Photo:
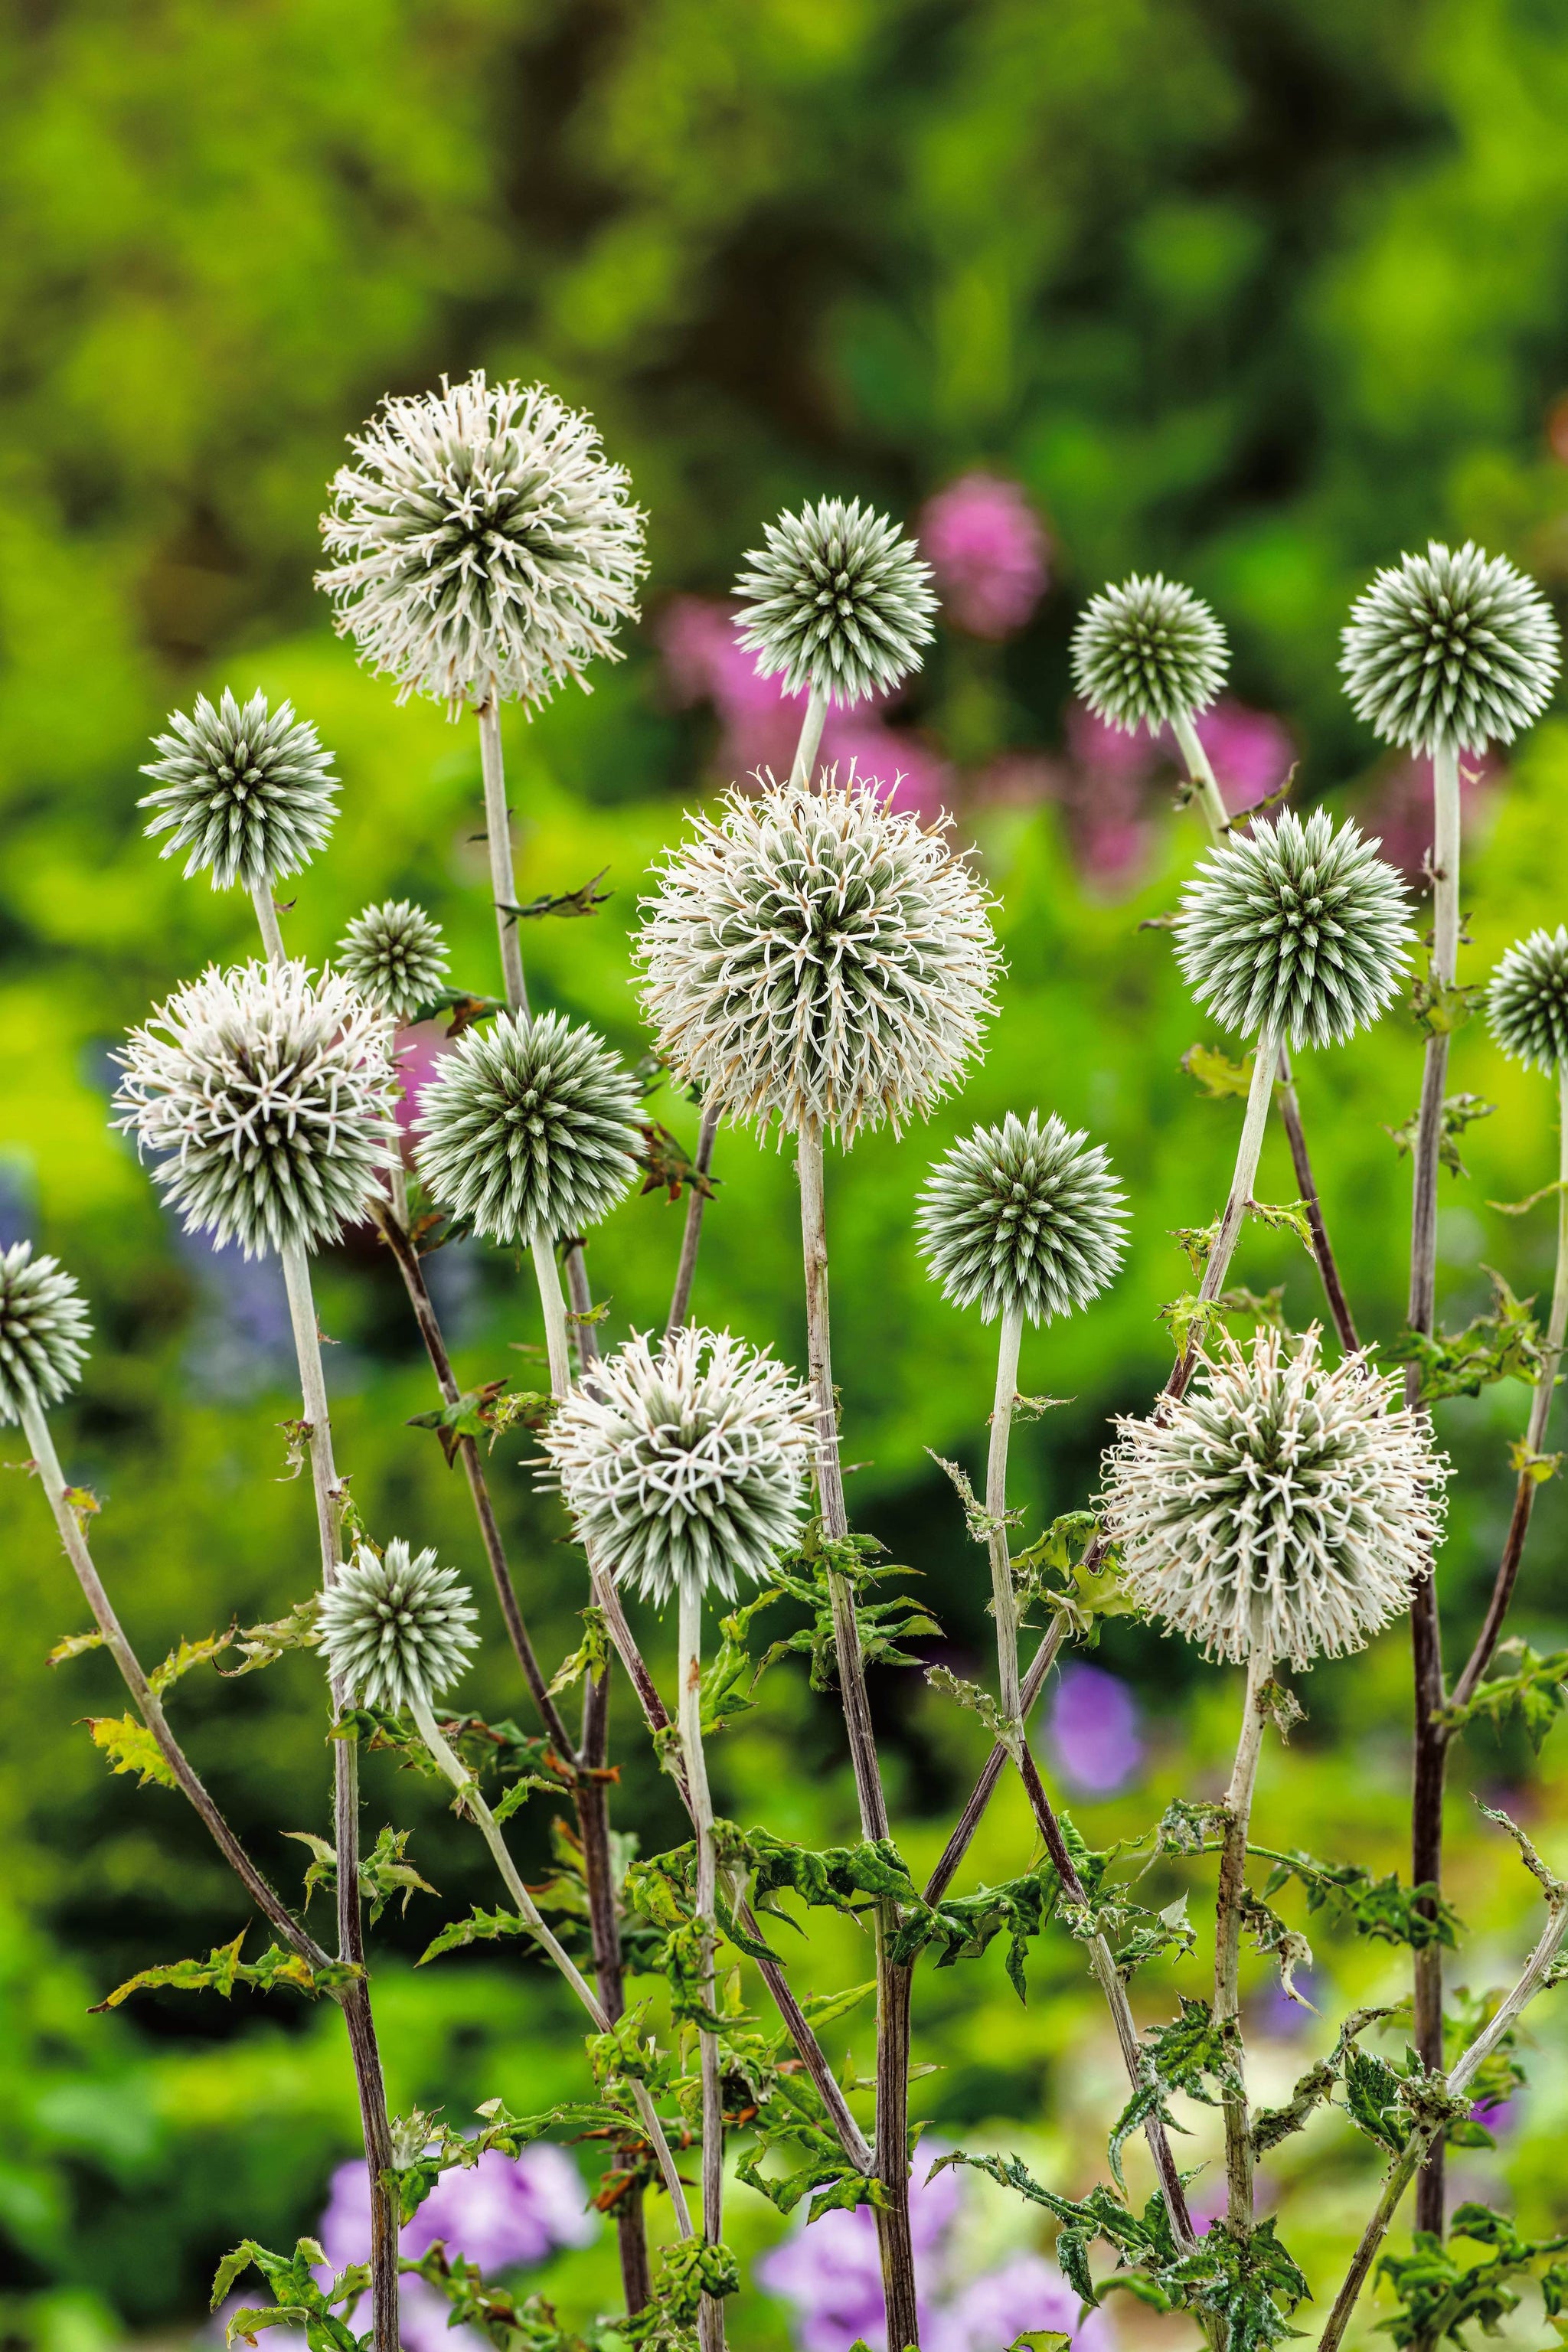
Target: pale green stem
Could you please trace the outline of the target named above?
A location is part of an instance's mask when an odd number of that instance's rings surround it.
[[[810,690],[790,777],[791,785],[797,786],[810,782],[822,734],[827,706],[826,689],[814,685]]]
[[[287,950],[282,938],[277,908],[273,898],[271,884],[268,882],[254,887],[251,896],[262,939],[266,961],[275,964],[287,961]]]
[[[702,1939],[702,1999],[710,2012],[716,2013],[715,1948],[716,1937],[716,1861],[713,1812],[701,1732],[700,1629],[702,1589],[698,1577],[683,1574],[679,1582],[678,1675],[678,1727],[696,1832],[697,1862],[694,1914]],[[717,2033],[700,2031],[702,2101],[702,2199],[704,2236],[710,2244],[722,2238],[723,2129],[721,2055]],[[722,2298],[703,2296],[699,2316],[702,2352],[722,2352],[725,2333]]]
[[[1217,1892],[1215,2021],[1225,2040],[1227,2063],[1234,2079],[1223,2094],[1230,2228],[1241,2238],[1251,2231],[1254,2220],[1254,2164],[1239,2016],[1239,1955],[1250,1817],[1266,1718],[1266,1691],[1273,1665],[1266,1651],[1258,1643],[1249,1655],[1243,1717],[1232,1774],[1225,1800],[1226,1824],[1222,1844]]]
[[[988,1541],[993,1586],[993,1610],[996,1621],[1001,1709],[1007,1725],[1022,1728],[1018,1643],[1018,1614],[1005,1517],[1009,1436],[1017,1389],[1017,1374],[1024,1316],[1023,1305],[1010,1301],[1002,1314],[994,1409],[990,1425],[986,1488],[986,1513],[989,1520]]]
[[[498,699],[492,693],[478,709],[490,877],[497,923],[505,996],[510,1012],[528,1013],[529,1008],[517,916],[506,910],[518,905],[508,807]]]
[[[566,1305],[552,1239],[537,1228],[530,1239],[545,1328],[552,1391],[558,1402],[569,1396],[573,1385]]]
[[[1568,1336],[1568,1061],[1557,1069],[1560,1129],[1557,1253],[1554,1284],[1542,1366],[1532,1402],[1527,1437],[1528,1452],[1539,1454],[1542,1450],[1565,1339]]]
[[[1223,845],[1228,835],[1228,817],[1211,763],[1197,734],[1191,713],[1184,713],[1173,720],[1173,728],[1205,825],[1215,845]]]

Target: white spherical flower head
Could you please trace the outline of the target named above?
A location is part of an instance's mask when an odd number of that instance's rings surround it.
[[[1186,887],[1174,927],[1178,962],[1195,997],[1231,1028],[1321,1045],[1342,1041],[1374,1019],[1395,994],[1408,960],[1408,896],[1400,877],[1350,821],[1335,828],[1325,811],[1316,810],[1303,823],[1289,811],[1207,855]]]
[[[1134,732],[1141,724],[1152,732],[1210,707],[1225,681],[1229,655],[1224,632],[1208,605],[1187,588],[1163,576],[1135,576],[1092,597],[1076,626],[1071,644],[1072,676],[1077,691],[1097,718],[1124,731]]]
[[[1504,558],[1489,558],[1470,541],[1456,551],[1433,540],[1425,555],[1405,554],[1397,565],[1383,570],[1355,604],[1342,635],[1341,668],[1353,709],[1385,740],[1430,754],[1445,744],[1478,752],[1490,743],[1508,743],[1538,715],[1551,697],[1560,665],[1560,633],[1551,608],[1536,585]]]
[[[0,1423],[17,1423],[25,1409],[47,1409],[76,1387],[91,1328],[76,1282],[51,1255],[34,1256],[31,1243],[24,1240],[0,1254]]]
[[[819,789],[769,783],[758,798],[731,793],[719,819],[699,817],[697,836],[669,856],[647,910],[637,953],[645,967],[642,998],[669,1066],[715,1108],[738,1120],[776,1120],[786,1132],[819,1127],[849,1142],[859,1130],[923,1114],[960,1076],[993,1010],[997,958],[985,898],[938,829],[891,809],[880,786],[826,776]]]
[[[353,1701],[395,1713],[416,1702],[426,1704],[464,1673],[479,1639],[472,1629],[478,1613],[456,1570],[439,1567],[433,1548],[411,1556],[407,1542],[396,1538],[388,1543],[384,1559],[362,1545],[322,1597],[318,1622],[332,1680],[343,1682]]]
[[[636,1173],[642,1108],[636,1083],[626,1067],[593,1031],[553,1013],[532,1019],[520,1013],[466,1032],[421,1094],[416,1155],[418,1172],[438,1203],[488,1237],[511,1246],[575,1234],[598,1222],[624,1197]]]
[[[1442,1533],[1446,1459],[1435,1451],[1428,1416],[1404,1409],[1400,1378],[1375,1374],[1359,1354],[1331,1369],[1321,1362],[1316,1328],[1300,1339],[1265,1328],[1247,1354],[1228,1341],[1213,1356],[1200,1352],[1195,1382],[1181,1401],[1164,1399],[1149,1420],[1118,1420],[1119,1439],[1106,1457],[1104,1532],[1121,1549],[1124,1588],[1137,1605],[1215,1657],[1242,1662],[1256,1650],[1300,1667],[1364,1646],[1372,1634],[1405,1610]]]
[[[1487,1011],[1493,1035],[1503,1051],[1529,1066],[1553,1074],[1568,1060],[1568,928],[1560,925],[1554,934],[1541,928],[1505,951],[1487,989]]]
[[[1122,1192],[1113,1177],[1106,1151],[1053,1114],[1042,1123],[1033,1110],[1025,1122],[1010,1112],[1000,1127],[976,1129],[933,1167],[921,1196],[916,1220],[922,1253],[948,1298],[960,1307],[979,1305],[985,1322],[1016,1310],[1037,1324],[1082,1307],[1110,1283],[1125,1254],[1127,1220]]]
[[[276,878],[300,872],[326,843],[333,823],[339,785],[313,726],[297,719],[288,700],[274,712],[259,690],[243,707],[226,688],[216,707],[202,696],[190,714],[176,711],[169,717],[169,731],[153,739],[158,758],[141,771],[161,785],[138,803],[159,812],[145,828],[150,838],[167,832],[161,856],[186,852],[185,877],[207,870],[214,888],[267,888]]]
[[[220,1244],[237,1239],[247,1257],[293,1243],[319,1250],[366,1216],[395,1157],[395,1085],[388,1025],[342,975],[328,971],[314,979],[303,962],[252,963],[225,972],[213,968],[170,998],[117,1055],[125,1072],[117,1095],[118,1124],[159,1158],[153,1177],[191,1231],[204,1231]]]
[[[397,1024],[406,1023],[435,999],[444,984],[449,961],[441,928],[420,908],[409,900],[388,900],[363,910],[350,924],[336,950],[336,964],[366,1000]]]
[[[400,681],[400,699],[416,691],[457,708],[494,696],[541,705],[594,658],[619,659],[614,632],[637,614],[636,588],[645,569],[643,513],[629,499],[626,469],[605,459],[595,425],[542,386],[492,385],[480,372],[434,394],[389,398],[362,436],[350,437],[355,460],[334,478],[332,506],[321,521],[326,551],[338,561],[317,582],[334,599],[339,633],[351,635],[374,669]]]
[[[654,1352],[640,1335],[595,1369],[591,1385],[575,1391],[552,1418],[541,1439],[551,1466],[547,1483],[560,1488],[580,1537],[605,1571],[662,1606],[685,1580],[733,1598],[740,1577],[762,1581],[801,1527],[815,1441],[816,1418],[807,1391],[782,1365],[731,1337],[688,1327]]]
[[[739,643],[758,655],[758,675],[782,674],[784,693],[815,688],[837,704],[851,705],[876,692],[889,692],[920,663],[921,649],[931,639],[937,605],[930,568],[897,523],[859,502],[827,499],[764,528],[764,548],[748,552],[737,583]]]

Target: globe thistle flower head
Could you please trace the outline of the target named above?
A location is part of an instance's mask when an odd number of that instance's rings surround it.
[[[521,1012],[465,1033],[421,1092],[416,1159],[421,1178],[439,1204],[486,1236],[510,1245],[578,1233],[602,1219],[624,1196],[636,1174],[641,1110],[637,1085],[622,1062],[593,1031],[553,1013],[532,1019]]]
[[[1037,1324],[1081,1307],[1110,1283],[1125,1254],[1127,1221],[1121,1190],[1113,1178],[1106,1150],[1052,1114],[1043,1123],[1033,1110],[1025,1122],[1010,1112],[1000,1127],[977,1129],[934,1165],[921,1196],[916,1220],[923,1255],[949,1300],[962,1307],[979,1305],[987,1322],[1013,1309]]]
[[[118,1125],[159,1158],[153,1177],[190,1231],[206,1232],[220,1244],[237,1239],[247,1258],[294,1242],[315,1251],[365,1217],[395,1158],[394,1076],[387,1024],[340,974],[328,971],[314,979],[303,962],[252,963],[227,971],[211,969],[167,1000],[116,1057],[125,1072],[117,1094]]]
[[[784,694],[816,688],[836,704],[851,705],[875,693],[889,693],[920,662],[921,650],[931,638],[937,604],[928,565],[897,523],[859,502],[826,499],[764,528],[764,546],[747,554],[737,583],[739,643],[757,655],[758,675],[782,674]]]
[[[800,1527],[816,1423],[808,1392],[784,1367],[731,1336],[686,1327],[655,1352],[640,1335],[595,1369],[591,1388],[577,1389],[553,1416],[542,1439],[550,1465],[545,1483],[561,1490],[581,1539],[605,1571],[662,1606],[685,1580],[734,1598],[738,1578],[763,1580]]]
[[[1431,754],[1445,743],[1470,751],[1510,741],[1538,715],[1551,697],[1560,666],[1560,632],[1551,609],[1536,584],[1501,557],[1489,557],[1470,541],[1456,551],[1432,540],[1424,555],[1408,554],[1379,573],[1355,604],[1342,635],[1341,668],[1352,708],[1384,740]]]
[[[352,1701],[395,1713],[417,1701],[426,1704],[465,1672],[479,1638],[472,1629],[478,1613],[456,1570],[439,1567],[433,1548],[411,1556],[408,1543],[396,1538],[388,1543],[384,1559],[362,1544],[321,1598],[319,1619],[320,1636],[334,1683],[342,1680]]]
[[[333,598],[338,631],[352,635],[371,667],[399,680],[401,700],[415,691],[457,708],[494,696],[541,705],[594,658],[619,659],[614,631],[637,614],[636,587],[645,569],[643,513],[629,500],[626,469],[605,460],[594,423],[539,385],[489,384],[482,372],[434,394],[388,399],[363,434],[350,438],[355,462],[340,470],[321,528],[328,553],[338,560],[316,583]]]
[[[1199,1003],[1234,1029],[1321,1045],[1342,1041],[1374,1019],[1394,995],[1408,958],[1407,894],[1400,877],[1350,821],[1336,827],[1320,808],[1302,823],[1289,810],[1208,854],[1186,887],[1174,927],[1178,964]]]
[[[815,788],[765,781],[760,796],[731,793],[717,818],[699,817],[696,836],[670,854],[647,909],[639,943],[644,1005],[669,1066],[724,1115],[794,1131],[820,1127],[849,1142],[860,1130],[921,1114],[961,1076],[993,1009],[997,959],[985,898],[937,827],[893,809],[879,785],[831,772]]]
[[[1247,1353],[1227,1340],[1212,1355],[1200,1351],[1195,1380],[1182,1400],[1164,1398],[1149,1420],[1118,1420],[1119,1439],[1106,1458],[1103,1528],[1121,1550],[1123,1585],[1137,1605],[1215,1657],[1242,1662],[1256,1650],[1299,1666],[1363,1647],[1373,1633],[1404,1611],[1442,1532],[1446,1461],[1434,1448],[1428,1416],[1403,1407],[1401,1378],[1373,1372],[1362,1354],[1325,1367],[1315,1328],[1301,1339],[1264,1328]]]
[[[1160,575],[1136,575],[1093,596],[1076,626],[1071,644],[1072,674],[1077,691],[1097,718],[1128,733],[1143,725],[1151,733],[1207,708],[1219,693],[1228,667],[1228,650],[1223,630],[1208,605],[1190,590]]]
[[[199,696],[191,714],[176,711],[153,746],[159,756],[141,771],[160,784],[138,804],[159,812],[144,829],[151,838],[168,832],[161,856],[186,852],[185,877],[207,870],[215,890],[240,885],[253,891],[302,869],[330,837],[339,785],[313,726],[297,719],[287,699],[274,712],[259,690],[242,707],[226,688],[216,706]]]
[[[0,1424],[18,1423],[26,1408],[46,1409],[68,1394],[77,1384],[91,1328],[76,1282],[51,1255],[34,1256],[31,1243],[25,1240],[0,1253]]]
[[[388,900],[363,909],[350,924],[336,950],[337,965],[365,1000],[396,1024],[407,1023],[437,996],[445,982],[448,960],[441,928],[420,908],[409,900]]]
[[[1488,1018],[1495,1039],[1503,1051],[1528,1066],[1554,1074],[1568,1059],[1568,929],[1560,924],[1555,934],[1541,928],[1506,950],[1493,974],[1487,993]]]

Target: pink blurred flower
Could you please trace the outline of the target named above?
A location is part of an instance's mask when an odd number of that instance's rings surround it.
[[[1432,845],[1434,833],[1432,766],[1426,755],[1400,755],[1384,767],[1364,801],[1360,818],[1365,833],[1381,840],[1383,856],[1399,870],[1413,887],[1421,887],[1424,864]],[[1505,763],[1494,751],[1463,755],[1460,763],[1461,819],[1467,826],[1482,813],[1489,799],[1506,776]]]
[[[1232,814],[1255,804],[1283,785],[1296,756],[1293,739],[1282,721],[1272,713],[1253,709],[1226,697],[1195,719],[1195,731],[1211,762],[1227,810]],[[1168,739],[1171,757],[1175,758],[1173,739]]]
[[[1139,1729],[1140,1709],[1131,1688],[1118,1677],[1095,1665],[1075,1661],[1063,1670],[1052,1701],[1047,1736],[1063,1777],[1086,1794],[1109,1794],[1123,1786],[1142,1765],[1146,1749]]]
[[[918,536],[950,618],[962,629],[986,640],[1000,641],[1020,630],[1032,615],[1048,583],[1049,539],[1019,485],[978,470],[957,478],[928,501],[918,522]]]

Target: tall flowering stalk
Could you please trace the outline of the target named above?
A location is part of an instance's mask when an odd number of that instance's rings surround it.
[[[1097,719],[1129,734],[1142,727],[1155,736],[1170,726],[1182,752],[1211,838],[1220,841],[1227,829],[1226,813],[1214,771],[1195,729],[1194,718],[1213,703],[1225,682],[1229,656],[1225,635],[1210,608],[1188,588],[1158,575],[1137,575],[1092,597],[1074,632],[1071,655],[1074,687]]]

